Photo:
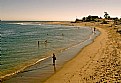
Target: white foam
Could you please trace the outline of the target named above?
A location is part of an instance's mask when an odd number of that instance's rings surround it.
[[[9,24],[13,24],[24,25],[40,25],[42,24],[34,23],[7,23]]]

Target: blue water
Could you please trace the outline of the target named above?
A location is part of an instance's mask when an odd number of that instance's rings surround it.
[[[82,42],[90,38],[90,35],[92,35],[92,29],[88,27],[76,27],[72,26],[56,25],[50,25],[31,23],[1,23],[0,25],[1,41],[0,46],[1,44],[1,48],[0,65],[0,77],[5,75],[10,74],[30,64],[35,63],[34,61],[36,61],[47,57],[52,55],[52,53],[60,53],[66,49],[73,47],[73,46]],[[45,40],[47,40],[47,43],[45,43]],[[38,42],[39,40],[39,44],[38,46]]]

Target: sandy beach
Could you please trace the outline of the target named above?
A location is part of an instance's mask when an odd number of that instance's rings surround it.
[[[92,43],[88,45],[83,48],[77,49],[80,51],[73,56],[75,57],[68,60],[70,61],[66,61],[61,67],[57,60],[57,63],[53,71],[53,66],[49,63],[51,63],[51,58],[48,58],[45,62],[44,60],[40,65],[40,63],[33,66],[25,70],[25,72],[25,73],[22,72],[12,77],[11,78],[11,79],[6,80],[2,83],[40,83],[44,81],[44,83],[105,83],[103,82],[110,83],[120,83],[121,81],[121,35],[118,31],[120,28],[121,30],[121,25],[114,26],[110,26],[112,25],[111,21],[109,24],[100,24],[100,22],[87,22],[75,23],[70,23],[69,21],[65,22],[46,22],[42,24],[54,24],[72,26],[75,28],[77,28],[81,26],[85,26],[93,28],[91,30],[95,29],[94,28],[94,27],[102,33],[94,39]],[[71,56],[71,54],[69,54],[69,57],[66,54],[66,57],[64,56],[60,57],[60,59],[58,55],[57,59],[62,60],[62,57],[66,58],[72,57]],[[47,67],[46,67],[42,70],[41,71],[41,67],[45,67],[44,66],[42,63],[51,65]],[[26,72],[27,71],[34,71],[32,72]],[[73,53],[74,51],[76,49],[73,49]],[[45,71],[43,74],[41,73],[44,71]],[[60,68],[57,67],[60,66]],[[45,75],[48,74],[48,76]]]
[[[0,51],[0,83],[121,83],[121,0],[0,0],[0,26],[1,31],[0,33],[1,39],[0,46],[1,44]]]
[[[78,55],[74,58],[68,62],[58,71],[55,74],[45,81],[45,83],[94,83],[92,82],[97,83],[105,82],[108,83],[120,83],[121,81],[121,36],[120,34],[116,32],[117,28],[121,28],[121,26],[120,25],[116,27],[114,26],[110,27],[111,24],[101,25],[103,24],[95,23],[78,23],[74,24],[71,24],[69,25],[84,26],[96,27],[101,33],[94,41],[94,42],[82,49]]]

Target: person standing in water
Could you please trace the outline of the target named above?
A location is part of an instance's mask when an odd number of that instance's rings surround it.
[[[46,45],[47,41],[46,39],[44,43],[45,43]]]
[[[39,40],[38,42],[38,48],[39,46]]]
[[[96,30],[95,26],[93,32],[94,30],[94,34]]]
[[[53,52],[53,58],[52,56],[53,62],[54,67],[55,66],[55,62],[56,58],[55,54]]]

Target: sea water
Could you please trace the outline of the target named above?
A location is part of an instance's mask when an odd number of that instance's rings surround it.
[[[0,44],[1,46],[0,66],[0,77],[8,76],[15,73],[16,72],[29,66],[32,64],[36,63],[49,57],[54,53],[59,55],[60,54],[66,50],[83,42],[86,40],[88,40],[92,34],[92,29],[89,27],[78,27],[73,26],[55,25],[39,24],[32,22],[34,23],[24,23],[26,22],[20,23],[16,23],[16,22],[14,23],[2,23],[0,24],[1,40]],[[46,41],[48,42],[45,42]]]

